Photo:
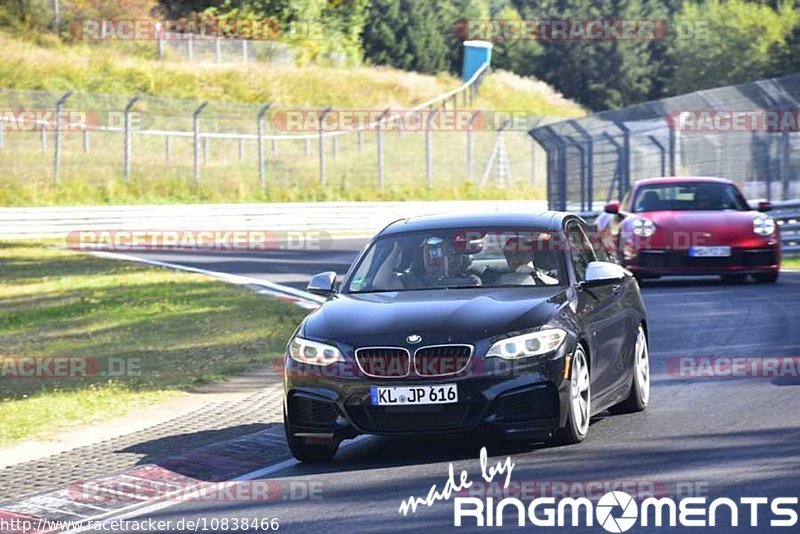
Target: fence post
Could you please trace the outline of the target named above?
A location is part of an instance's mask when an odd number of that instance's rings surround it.
[[[589,210],[593,210],[594,198],[594,186],[593,175],[594,171],[593,154],[593,139],[591,134],[576,120],[570,120],[569,123],[584,139],[587,147],[586,154],[586,188],[588,208]]]
[[[165,135],[165,158],[167,162],[171,162],[172,144],[172,140],[171,136],[167,135],[166,137]]]
[[[89,131],[85,128],[82,133],[83,135],[83,149],[84,153],[89,153],[90,151],[90,142]]]
[[[133,107],[140,97],[135,95],[128,103],[124,109],[124,177],[126,181],[129,179],[131,171],[131,147],[132,143],[131,141],[130,114]]]
[[[431,123],[435,117],[439,110],[434,108],[429,114],[426,124],[425,140],[426,152],[425,160],[426,166],[426,182],[428,188],[432,186],[432,128]]]
[[[382,129],[383,122],[389,112],[389,107],[381,114],[376,127],[377,139],[377,155],[378,177],[378,184],[380,189],[383,189],[384,185],[383,158],[383,127]]]
[[[242,50],[243,62],[248,65],[249,57],[248,44],[248,40],[246,39],[242,39]]]
[[[257,121],[258,135],[257,144],[257,148],[259,172],[259,183],[262,190],[266,187],[265,165],[264,160],[263,142],[264,128],[264,116],[270,108],[272,104],[265,104],[258,113]]]
[[[326,116],[331,112],[332,108],[329,107],[322,110],[319,118],[318,131],[319,157],[319,172],[320,184],[323,188],[326,184],[326,166],[323,131],[323,122]]]
[[[240,163],[243,159],[244,155],[244,140],[241,138],[239,138],[238,141],[237,151],[238,155],[238,160]]]
[[[630,187],[631,181],[631,168],[630,129],[622,123],[624,122],[618,121],[614,124],[623,132],[622,169],[622,174],[619,193],[621,199]]]
[[[789,198],[790,167],[791,163],[791,147],[789,133],[785,128],[782,132],[782,161],[781,165],[782,175],[782,192],[781,196],[782,200],[788,200]]]
[[[54,181],[57,186],[60,182],[61,158],[61,122],[60,118],[61,112],[61,108],[68,98],[73,94],[72,91],[68,91],[56,102],[55,125],[55,137],[54,142],[55,146],[54,155]]]
[[[43,124],[39,123],[40,139],[40,149],[42,154],[45,154],[47,151],[47,138],[45,129]]]
[[[194,178],[195,184],[199,184],[200,178],[200,157],[199,153],[200,149],[200,142],[199,115],[208,104],[204,102],[197,107],[193,113],[193,154]]]
[[[357,132],[358,150],[359,154],[362,154],[363,152],[364,147],[363,132],[360,128]]]
[[[188,36],[187,43],[187,56],[190,61],[193,60],[194,55],[193,44],[193,34],[190,33]]]
[[[215,57],[216,63],[221,63],[222,58],[221,57],[221,45],[220,38],[216,36],[215,41]]]
[[[157,37],[157,59],[162,60],[164,55],[163,42],[163,36],[161,30],[161,22],[157,22],[155,26]]]
[[[466,158],[467,160],[467,175],[470,182],[474,181],[474,157],[473,150],[474,146],[473,139],[473,123],[474,121],[480,113],[480,111],[475,111],[470,117],[467,122]]]
[[[676,130],[677,126],[670,117],[667,120],[668,131],[669,155],[669,170],[670,176],[676,176],[676,168],[677,134]]]

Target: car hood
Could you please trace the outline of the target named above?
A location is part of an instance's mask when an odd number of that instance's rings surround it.
[[[567,303],[566,286],[533,288],[480,288],[445,290],[408,291],[364,294],[344,294],[335,296],[307,318],[300,334],[313,339],[334,341],[353,346],[385,343],[404,345],[406,336],[413,334],[422,336],[423,344],[457,342],[466,342],[543,325]]]

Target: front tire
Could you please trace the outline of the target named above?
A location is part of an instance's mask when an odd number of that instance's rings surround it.
[[[573,356],[569,386],[568,416],[566,425],[556,431],[554,439],[556,443],[564,445],[580,443],[585,439],[588,433],[591,414],[591,386],[588,362],[584,348],[579,344]]]
[[[631,388],[629,395],[625,400],[609,409],[612,414],[619,414],[639,412],[645,410],[649,401],[650,393],[650,372],[649,352],[646,334],[642,325],[639,325],[634,351],[633,378]]]
[[[339,442],[332,440],[317,440],[311,441],[306,438],[297,437],[292,434],[290,424],[284,411],[284,426],[287,443],[292,454],[297,460],[307,463],[316,463],[327,462],[333,459],[338,449]]]
[[[776,283],[779,277],[779,271],[774,272],[753,274],[753,279],[758,283]]]

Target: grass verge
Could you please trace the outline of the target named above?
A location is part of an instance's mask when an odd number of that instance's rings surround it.
[[[782,268],[793,269],[800,269],[800,257],[786,257],[782,259],[781,264]]]
[[[305,312],[289,304],[241,288],[220,283],[201,276],[97,258],[88,255],[18,242],[0,243],[0,355],[3,364],[0,379],[0,444],[40,436],[75,424],[107,419],[155,402],[162,401],[196,385],[223,378],[274,361]],[[19,358],[65,357],[79,364],[74,376],[34,378],[20,377]]]

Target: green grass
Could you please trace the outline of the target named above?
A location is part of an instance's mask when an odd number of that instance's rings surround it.
[[[781,264],[782,268],[795,269],[800,269],[800,257],[784,257]]]
[[[0,444],[48,433],[78,423],[110,418],[210,381],[218,380],[273,361],[283,350],[284,345],[305,312],[289,304],[200,276],[110,260],[18,242],[0,243],[0,358],[64,356],[96,359],[101,372],[93,376],[69,378],[40,378],[0,377]],[[128,376],[101,376],[109,367],[109,360],[138,363],[139,373]]]

